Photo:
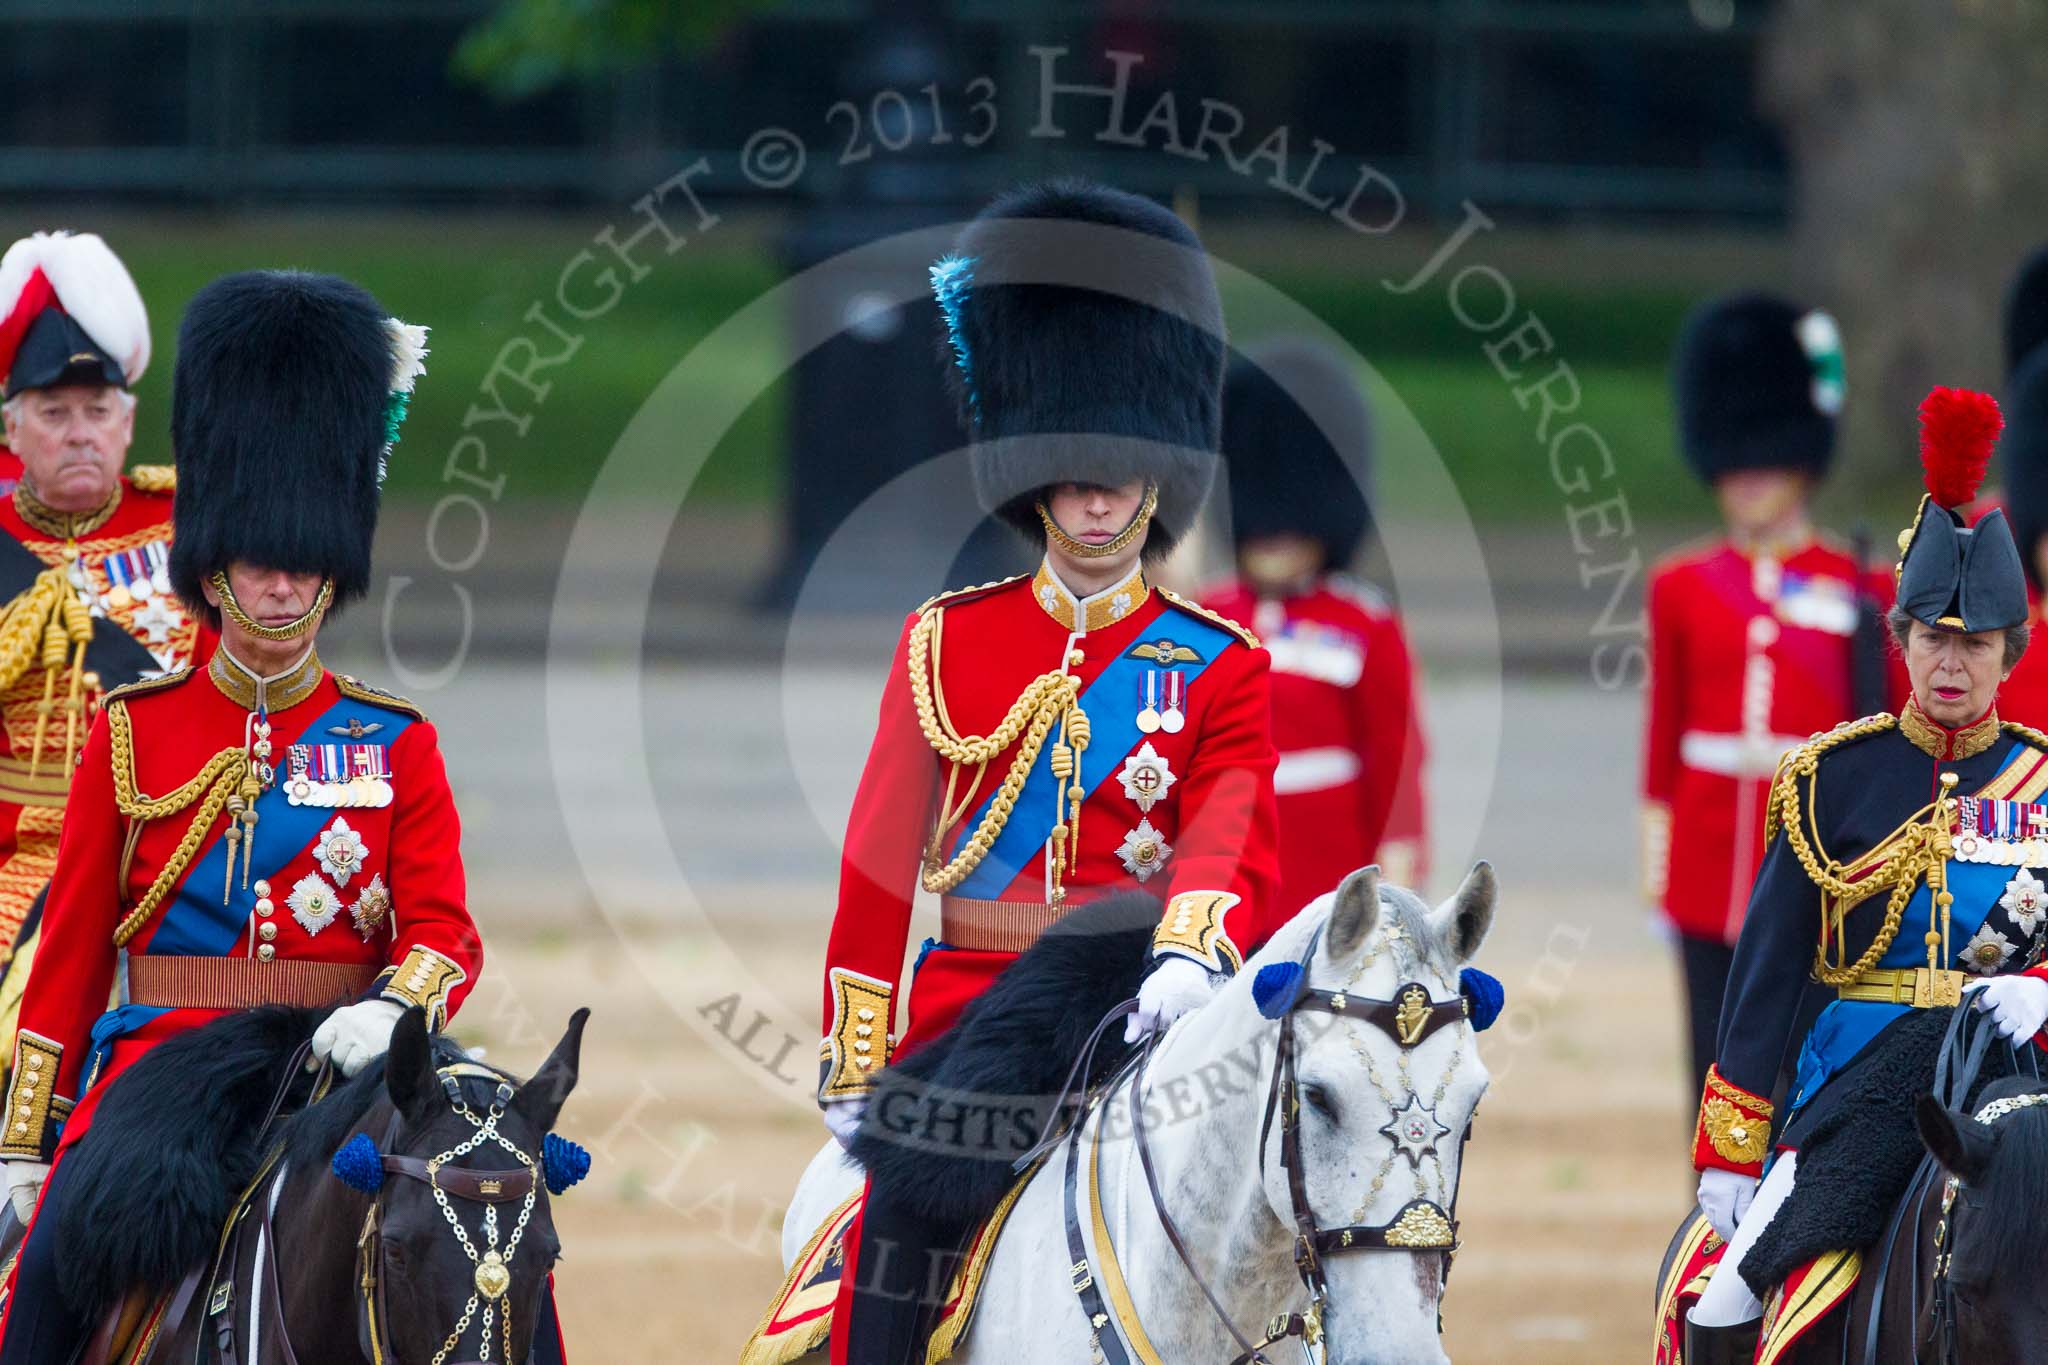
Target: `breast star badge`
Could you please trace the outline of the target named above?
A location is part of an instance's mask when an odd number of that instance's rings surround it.
[[[2007,910],[2014,922],[2025,934],[2032,935],[2048,908],[2048,888],[2028,869],[2022,866],[2008,883],[1999,904]]]
[[[364,886],[350,909],[354,926],[367,942],[390,913],[392,900],[380,872]]]
[[[295,920],[305,929],[309,936],[316,935],[334,921],[341,908],[338,894],[317,874],[308,874],[297,882],[286,898]]]
[[[344,818],[336,817],[332,824],[320,833],[315,855],[317,860],[339,886],[345,887],[353,875],[363,867],[368,855],[368,849],[361,835],[350,827]]]
[[[1143,817],[1137,827],[1128,832],[1117,851],[1126,869],[1142,883],[1159,870],[1173,850],[1165,841],[1162,834]]]
[[[1395,1112],[1389,1123],[1377,1131],[1392,1141],[1397,1152],[1407,1157],[1417,1170],[1423,1157],[1436,1155],[1436,1144],[1451,1131],[1436,1118],[1433,1108],[1423,1104],[1418,1095],[1411,1092],[1406,1105]]]
[[[1125,794],[1136,803],[1142,812],[1149,812],[1156,802],[1165,797],[1177,778],[1164,758],[1158,754],[1150,742],[1145,742],[1138,751],[1125,759],[1119,778]]]

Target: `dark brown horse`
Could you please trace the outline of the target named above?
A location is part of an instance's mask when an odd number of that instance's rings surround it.
[[[185,1234],[175,1248],[187,1269],[168,1276],[166,1260],[142,1275],[118,1235],[110,1237],[107,1200],[94,1200],[96,1225],[62,1229],[90,1267],[73,1266],[67,1297],[79,1304],[112,1302],[112,1283],[177,1285],[153,1343],[113,1358],[161,1365],[445,1365],[556,1360],[551,1321],[549,1273],[561,1250],[551,1219],[550,1187],[582,1173],[550,1130],[576,1081],[586,1011],[578,1010],[544,1066],[527,1083],[472,1060],[454,1042],[432,1036],[415,1009],[400,1019],[385,1061],[270,1128],[257,1143],[246,1100],[240,1102],[246,1128],[213,1155],[249,1193],[226,1233]],[[220,1024],[223,1048],[270,1060],[234,1074],[269,1077],[260,1088],[275,1093],[312,1019],[281,1011]],[[113,1084],[132,1101],[165,1082],[190,1081],[205,1049],[202,1029],[176,1046],[166,1043]],[[172,1120],[163,1131],[187,1134],[181,1148],[159,1153],[158,1185],[204,1186],[189,1155],[191,1125]],[[104,1163],[142,1160],[102,1142],[98,1124],[71,1161],[100,1144]],[[187,1088],[188,1107],[205,1107],[207,1091]],[[105,1359],[107,1331],[87,1360]]]
[[[2016,1076],[1988,1085],[1972,1107],[1976,1118],[1949,1109],[1929,1096],[1921,1097],[1914,1117],[1930,1157],[1917,1172],[1879,1242],[1864,1253],[1859,1278],[1846,1303],[1808,1331],[1782,1359],[1788,1365],[2048,1365],[2048,1296],[2039,1291],[2048,1274],[2048,1088],[2034,1078]],[[1663,1275],[1672,1269],[1668,1252]]]

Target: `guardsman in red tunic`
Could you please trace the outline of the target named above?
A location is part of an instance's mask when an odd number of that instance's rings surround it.
[[[1224,346],[1215,283],[1194,234],[1163,207],[1105,188],[1062,182],[1014,191],[981,214],[933,272],[982,503],[1044,548],[1034,575],[933,598],[905,621],[881,704],[878,730],[851,812],[824,982],[821,1097],[828,1127],[845,1142],[858,1123],[872,1076],[892,1054],[931,1040],[1068,908],[1117,890],[1150,891],[1163,907],[1132,1033],[1160,1029],[1205,998],[1278,924],[1268,658],[1245,629],[1150,584],[1144,568],[1190,528],[1212,480]],[[947,1248],[960,1230],[932,1228],[872,1191],[844,1271],[833,1359],[898,1365],[914,1352],[926,1248]],[[905,983],[902,970],[914,892],[938,895],[941,930]],[[880,1243],[892,1250],[864,1271],[860,1256]]]
[[[2007,382],[2004,409],[2007,426],[1998,453],[2003,502],[2019,551],[2029,587],[2029,626],[2038,634],[2044,622],[2043,568],[2048,559],[2048,457],[2048,344],[2048,262],[2048,246],[2031,255],[2014,278],[2006,299],[2004,329]],[[2000,690],[2000,712],[2015,722],[2048,729],[2048,649],[2029,649]]]
[[[1204,597],[1205,604],[1231,618],[1249,621],[1271,656],[1283,909],[1292,912],[1336,886],[1348,873],[1375,861],[1396,884],[1414,886],[1427,874],[1423,774],[1424,741],[1412,660],[1399,614],[1376,587],[1345,575],[1370,531],[1370,415],[1356,379],[1340,356],[1306,340],[1285,340],[1260,348],[1232,365],[1224,382],[1223,441],[1239,577]]]
[[[424,351],[422,331],[391,320],[366,292],[334,277],[263,271],[216,280],[193,299],[180,332],[172,428],[181,486],[168,576],[184,610],[217,622],[222,642],[200,666],[122,688],[105,699],[82,749],[43,923],[43,944],[25,996],[0,1140],[11,1200],[32,1222],[0,1331],[0,1363],[60,1362],[90,1329],[62,1301],[50,1238],[37,1232],[66,1199],[64,1154],[86,1137],[105,1085],[157,1043],[233,1010],[273,1002],[312,1007],[346,999],[313,1037],[313,1052],[350,1076],[380,1055],[405,1008],[419,1005],[437,1025],[459,1008],[481,971],[481,943],[467,908],[458,819],[433,726],[411,704],[323,668],[314,641],[326,612],[365,594],[382,465]]]
[[[96,235],[38,234],[15,243],[0,260],[0,295],[11,302],[0,328],[1,415],[8,445],[26,467],[0,511],[0,733],[0,1036],[10,1057],[15,1016],[34,951],[34,907],[55,866],[64,802],[76,756],[104,693],[123,684],[186,667],[210,648],[216,636],[203,618],[179,605],[168,582],[174,472],[165,466],[122,471],[134,431],[134,387],[150,360],[151,340],[143,302],[122,264]]]
[[[1667,557],[1653,572],[1648,586],[1651,653],[1644,773],[1646,889],[1678,937],[1687,992],[1695,1082],[1704,1083],[1736,941],[1763,852],[1763,813],[1778,759],[1808,737],[1860,714],[1855,689],[1858,635],[1870,636],[1869,577],[1850,550],[1817,533],[1808,518],[1807,496],[1830,464],[1843,392],[1840,345],[1832,318],[1772,297],[1750,293],[1712,301],[1693,312],[1680,338],[1674,376],[1682,452],[1697,474],[1712,487],[1727,525],[1726,535]]]

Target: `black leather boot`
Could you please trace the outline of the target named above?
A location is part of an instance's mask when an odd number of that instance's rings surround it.
[[[1711,1327],[1698,1324],[1687,1314],[1683,1354],[1684,1365],[1753,1365],[1758,1345],[1762,1318],[1758,1318],[1736,1325]]]

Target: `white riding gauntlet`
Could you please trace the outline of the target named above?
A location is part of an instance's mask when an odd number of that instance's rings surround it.
[[[392,1032],[404,1012],[404,1008],[392,1000],[369,1000],[337,1009],[322,1023],[312,1039],[312,1056],[317,1061],[330,1061],[344,1077],[353,1077],[367,1065],[387,1053]]]

